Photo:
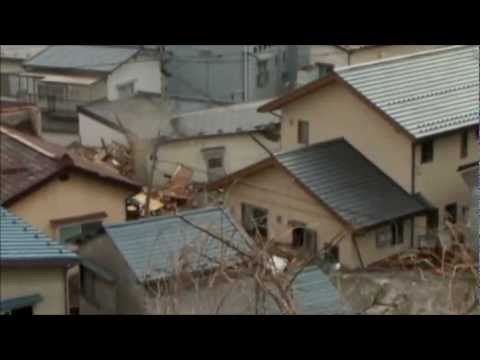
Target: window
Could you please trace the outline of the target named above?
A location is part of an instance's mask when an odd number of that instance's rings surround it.
[[[208,159],[208,168],[210,169],[214,169],[223,168],[223,159],[221,158],[212,158]]]
[[[404,243],[404,225],[403,221],[399,221],[392,225],[393,240],[392,238],[392,246],[395,246],[400,245]]]
[[[437,230],[439,225],[439,214],[438,210],[432,210],[434,211],[430,211],[427,215],[427,229],[430,231]]]
[[[468,141],[469,135],[468,131],[464,131],[466,132],[462,132],[461,137],[461,157],[462,159],[467,157],[468,155]]]
[[[282,53],[283,59],[283,63],[286,64],[287,60],[287,55],[286,51],[283,51],[283,55]]]
[[[451,221],[452,223],[456,224],[458,219],[458,207],[456,203],[448,205],[445,208],[445,220]]]
[[[269,81],[268,61],[267,60],[257,61],[257,86],[258,88],[262,88],[266,87]]]
[[[59,230],[59,241],[67,243],[76,244],[90,239],[97,234],[102,227],[103,226],[101,221],[96,221],[83,224],[79,224],[67,225],[61,226]]]
[[[268,210],[260,208],[250,205],[246,204],[242,204],[242,223],[246,231],[250,236],[254,236],[258,233],[259,234],[266,239],[268,238]]]
[[[422,164],[433,162],[434,158],[434,144],[433,140],[427,142],[422,144],[422,149],[421,160]]]
[[[225,147],[218,147],[216,148],[209,148],[202,150],[203,156],[206,162],[207,170],[208,177],[209,181],[214,181],[225,176],[226,172],[224,166]]]
[[[317,246],[318,236],[316,231],[306,228],[304,224],[294,222],[293,224],[294,228],[292,232],[292,246],[297,249],[301,249],[309,253],[309,254],[313,254],[317,253]]]
[[[118,94],[118,96],[120,99],[130,97],[134,95],[134,82],[130,82],[130,83],[117,86]]]
[[[298,124],[298,142],[299,144],[308,145],[309,143],[309,123],[305,121],[299,121]]]
[[[379,230],[377,231],[376,236],[376,247],[379,249],[385,248],[389,246],[392,242],[393,238],[392,236],[392,232],[390,227],[386,227]]]

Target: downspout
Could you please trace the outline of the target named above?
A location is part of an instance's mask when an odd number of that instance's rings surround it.
[[[243,55],[244,59],[243,64],[244,62],[244,80],[243,78],[244,84],[244,101],[247,102],[248,100],[248,45],[244,46],[244,53]]]
[[[411,194],[415,196],[416,188],[415,182],[416,178],[415,170],[416,166],[416,144],[412,142],[412,161],[411,178]],[[415,217],[412,218],[411,235],[411,248],[413,249],[415,246],[415,242],[414,238],[415,234]]]

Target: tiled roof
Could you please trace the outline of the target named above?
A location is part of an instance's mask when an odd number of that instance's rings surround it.
[[[37,137],[11,129],[0,126],[0,179],[1,183],[0,202],[2,204],[15,198],[55,176],[65,169],[72,168],[84,171],[99,178],[112,180],[124,185],[139,188],[139,184],[103,166],[92,163],[73,154],[68,153],[66,148],[46,142]]]
[[[344,68],[335,70],[341,77],[388,115],[403,128],[418,139],[478,124],[479,120],[479,53],[478,46],[469,45],[451,47]]]
[[[65,164],[58,159],[48,157],[41,153],[36,151],[1,132],[0,137],[0,203],[4,203],[17,196],[27,191],[33,187],[47,180],[59,172],[64,168]]]
[[[197,226],[208,230],[216,235],[222,234],[226,238],[231,239],[241,248],[245,249],[244,245],[247,238],[228,211],[220,208],[207,208],[187,212],[177,215],[161,217],[157,217],[106,227],[106,232],[127,262],[139,281],[154,280],[172,273],[174,261],[181,253],[184,247],[195,249],[190,253],[195,264],[195,270],[210,268],[217,264],[203,257],[199,258],[197,253],[201,252],[217,260],[223,255],[227,261],[234,251],[182,220],[180,215]]]
[[[136,48],[126,47],[96,46],[83,45],[52,45],[26,62],[25,66],[41,68],[70,69],[90,71],[111,72],[118,66],[125,62],[135,55],[140,50]]]
[[[56,242],[3,207],[0,207],[0,260],[2,264],[23,263],[64,262],[71,263],[77,261],[77,255],[60,244]]]
[[[343,138],[316,144],[297,150],[277,154],[276,157],[281,165],[297,179],[313,195],[335,212],[338,216],[355,228],[363,228],[376,225],[425,210],[425,205],[409,194],[367,159]]]

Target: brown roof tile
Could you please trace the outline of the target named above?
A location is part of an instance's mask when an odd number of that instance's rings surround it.
[[[53,144],[48,143],[37,137],[25,134],[12,129],[0,126],[0,146],[1,164],[0,181],[1,185],[0,200],[1,204],[12,200],[55,176],[65,169],[72,168],[85,172],[102,179],[113,181],[121,185],[140,189],[141,185],[103,166],[92,163],[68,152],[66,148]]]

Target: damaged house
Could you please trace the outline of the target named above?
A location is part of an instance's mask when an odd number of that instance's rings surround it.
[[[429,208],[420,197],[412,196],[344,139],[340,138],[315,144],[308,147],[276,154],[272,157],[210,184],[210,189],[222,189],[222,193],[227,193],[225,206],[229,208],[251,236],[258,231],[264,239],[310,254],[320,253],[328,248],[331,257],[344,266],[351,269],[362,268],[388,257],[419,246],[418,237],[425,234],[425,214]]]
[[[39,138],[0,126],[1,183],[0,204],[54,239],[64,241],[85,236],[102,224],[118,223],[126,220],[125,200],[140,190],[141,186],[109,169],[86,161],[68,153],[66,149],[60,146],[47,143]]]
[[[279,121],[274,115],[257,113],[258,107],[266,102],[258,102],[227,106],[177,115],[171,112],[171,102],[152,94],[140,93],[132,97],[112,102],[107,101],[99,102],[79,107],[80,135],[82,145],[88,147],[101,147],[103,143],[109,144],[115,142],[134,147],[133,152],[136,176],[145,180],[151,168],[154,150],[158,144],[156,156],[155,185],[166,185],[180,164],[193,170],[193,183],[203,183],[222,177],[259,161],[269,156],[269,152],[280,150]]]

